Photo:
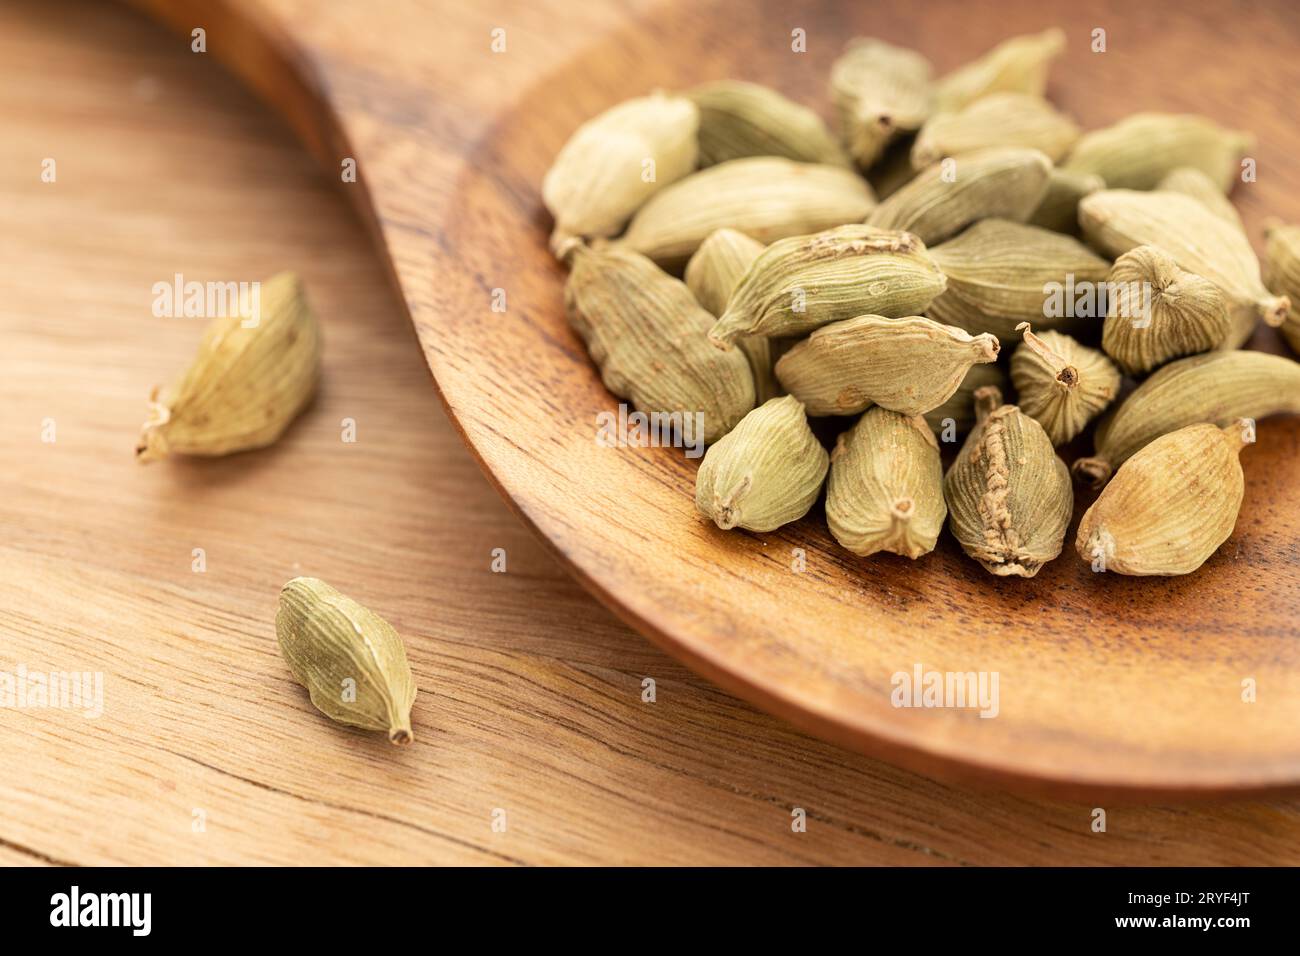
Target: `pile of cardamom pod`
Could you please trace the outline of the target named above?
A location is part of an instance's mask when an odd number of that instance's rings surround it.
[[[825,512],[834,539],[859,556],[887,550],[914,559],[934,549],[945,519],[964,551],[994,574],[1030,577],[1061,552],[1074,507],[1071,475],[1102,491],[1080,521],[1075,548],[1094,570],[1139,575],[1184,574],[1198,568],[1232,533],[1245,490],[1238,454],[1253,439],[1255,418],[1300,410],[1300,365],[1288,358],[1242,349],[1260,320],[1279,327],[1294,350],[1300,345],[1300,253],[1300,226],[1276,226],[1268,234],[1268,285],[1228,192],[1246,168],[1253,139],[1199,116],[1143,113],[1086,133],[1044,98],[1050,65],[1066,46],[1061,30],[1010,39],[956,71],[936,78],[923,55],[874,39],[854,40],[831,68],[830,83],[839,137],[812,111],[765,87],[733,80],[626,101],[578,127],[543,180],[543,200],[555,219],[552,249],[570,268],[564,305],[610,390],[648,417],[691,416],[708,446],[697,475],[696,506],[720,527],[766,532],[805,516],[827,484]],[[853,417],[828,455],[807,417]],[[1068,465],[1057,453],[1097,418],[1093,453]],[[966,435],[945,475],[939,447]]]

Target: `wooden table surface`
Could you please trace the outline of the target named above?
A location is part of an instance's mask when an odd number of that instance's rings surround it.
[[[63,709],[0,707],[0,861],[15,864],[581,863],[1134,864],[1300,863],[1300,800],[1184,806],[1106,806],[1106,832],[1093,832],[1094,804],[1040,801],[943,785],[813,740],[709,685],[623,626],[578,587],[500,502],[443,415],[412,331],[348,203],[273,115],[210,60],[131,10],[101,3],[12,0],[0,9],[0,259],[5,265],[0,310],[0,671],[90,671],[104,674],[104,711],[97,719]],[[301,271],[326,333],[324,386],[316,403],[276,448],[228,459],[137,465],[130,455],[150,386],[168,379],[191,355],[202,321],[152,315],[153,285],[178,273],[203,282],[261,278],[284,267]],[[405,750],[332,724],[315,712],[279,657],[272,624],[279,585],[297,573],[318,575],[385,615],[405,637],[420,692],[413,715],[417,741]],[[42,161],[53,158],[57,179],[42,183]],[[506,552],[506,573],[490,569],[496,548]],[[346,418],[356,420],[356,442],[341,440]],[[655,702],[642,701],[644,678],[655,680]],[[791,828],[795,809],[806,811],[806,831]],[[194,548],[204,550],[206,571],[193,571]]]

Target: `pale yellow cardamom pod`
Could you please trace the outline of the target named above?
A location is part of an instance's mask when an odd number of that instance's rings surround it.
[[[556,222],[550,244],[557,253],[569,238],[611,237],[617,234],[632,216],[653,194],[695,170],[698,152],[697,133],[699,118],[696,106],[686,97],[657,93],[618,104],[580,126],[563,146],[542,183],[542,199]]]
[[[1080,129],[1075,123],[1040,96],[1016,92],[1003,92],[989,95],[973,102],[959,111],[934,114],[920,130],[912,146],[911,161],[915,168],[922,169],[943,158],[997,146],[1033,148],[1041,151],[1054,163],[1060,160],[1080,136]]]
[[[857,414],[873,404],[909,415],[919,415],[938,407],[955,393],[972,364],[994,362],[1000,349],[996,337],[986,334],[978,336],[917,316],[893,319],[874,315],[865,315],[824,326],[782,356],[775,367],[778,379],[788,392],[806,404],[808,414],[815,416]]]
[[[820,117],[811,110],[796,103],[771,88],[743,81],[723,80],[700,86],[686,93],[699,109],[699,163],[704,167],[739,158],[754,156],[777,156],[803,162],[848,165],[845,154]]]
[[[1069,336],[1049,330],[1039,337],[1032,332],[1027,322],[1017,328],[1024,333],[1024,343],[1013,352],[1010,362],[1010,377],[1017,391],[1019,408],[1042,425],[1053,445],[1058,446],[1071,440],[1116,398],[1121,384],[1121,373],[1102,352],[1082,345]]]
[[[708,449],[696,476],[696,508],[724,530],[739,527],[758,532],[770,531],[805,515],[817,499],[829,465],[829,456],[809,428],[802,404],[790,396],[772,399],[750,412],[732,431]]]
[[[762,244],[733,229],[719,229],[712,233],[702,244],[687,264],[684,281],[699,303],[716,318],[723,314],[737,284],[764,248]],[[773,372],[774,357],[770,339],[762,336],[747,336],[739,339],[737,343],[749,362],[755,381],[756,405],[782,394]]]
[[[1140,246],[1118,258],[1108,278],[1108,310],[1102,334],[1102,348],[1128,374],[1144,373],[1172,359],[1214,349],[1229,332],[1231,320],[1226,298],[1216,284],[1180,268],[1173,258],[1154,246]]]
[[[197,353],[182,376],[166,390],[153,389],[148,416],[135,451],[139,462],[157,460],[171,453],[211,457],[264,447],[276,441],[314,396],[319,374],[321,334],[297,275],[285,272],[259,283],[255,307],[252,298],[231,314],[213,319],[205,330]]]
[[[848,44],[845,51],[832,65],[830,81],[831,96],[839,116],[843,141],[850,155],[863,169],[873,165],[889,143],[901,134],[919,129],[930,113],[932,68],[928,60],[918,53],[872,38],[857,38]]]
[[[1070,288],[1091,289],[1105,281],[1111,264],[1072,237],[1030,225],[998,219],[986,219],[970,227],[955,238],[932,248],[929,254],[947,279],[947,289],[930,304],[926,313],[937,320],[975,333],[992,332],[1005,344],[1017,341],[1017,325],[1031,321],[1040,327],[1076,330],[1095,327],[1104,307],[1094,296],[1091,302],[1067,294]]]
[[[637,409],[649,415],[680,416],[679,429],[694,429],[697,415],[703,415],[703,441],[713,442],[728,432],[754,406],[754,381],[747,361],[740,351],[721,352],[710,343],[707,333],[714,319],[697,302],[684,283],[664,273],[644,256],[616,248],[591,249],[580,243],[571,243],[561,251],[572,268],[565,287],[565,307],[571,325],[582,336],[607,388],[617,396],[629,399]],[[700,434],[683,435],[683,441],[700,441]]]
[[[1194,167],[1183,166],[1173,169],[1160,180],[1156,187],[1157,190],[1183,193],[1201,202],[1211,211],[1227,222],[1244,231],[1244,224],[1238,211],[1231,201],[1215,181],[1202,170]]]
[[[1080,221],[1085,237],[1102,251],[1116,257],[1142,245],[1155,245],[1171,256],[1181,269],[1210,280],[1227,295],[1233,308],[1232,325],[1220,347],[1237,349],[1249,339],[1259,317],[1274,326],[1281,324],[1290,305],[1288,298],[1271,294],[1261,282],[1259,262],[1245,234],[1209,210],[1202,203],[1182,193],[1109,189],[1090,195],[1079,203]]]
[[[788,337],[803,334],[830,323],[866,313],[896,318],[921,312],[945,287],[945,278],[926,252],[924,244],[911,234],[854,224],[775,242],[756,258],[733,291],[726,310],[709,334],[722,347],[742,336]]]
[[[1013,405],[1003,405],[997,388],[980,388],[976,393],[977,422],[947,473],[944,484],[950,527],[965,553],[994,575],[1034,577],[1045,563],[1059,556],[1073,509],[1073,493],[1066,464],[1056,455],[1051,441],[1038,422]]]
[[[661,191],[636,213],[618,245],[644,254],[668,270],[680,270],[708,236],[719,228],[732,228],[766,244],[782,238],[812,233],[845,223],[862,221],[876,204],[868,183],[847,167],[807,163],[776,157],[752,157],[728,161],[693,174]]]
[[[1105,188],[1105,182],[1098,176],[1091,174],[1075,174],[1054,167],[1049,176],[1047,191],[1027,222],[1032,225],[1071,235],[1077,235],[1080,230],[1078,219],[1078,204],[1082,198]]]
[[[1052,163],[1039,150],[1016,148],[990,148],[939,161],[929,167],[878,205],[865,220],[875,227],[912,232],[927,244],[939,243],[980,219],[999,218],[1023,222],[1033,213],[1045,195]]]
[[[1238,161],[1253,145],[1253,137],[1248,133],[1226,129],[1200,115],[1147,112],[1131,115],[1109,127],[1086,133],[1076,144],[1061,167],[1069,172],[1100,175],[1111,189],[1149,190],[1155,188],[1162,178],[1177,167],[1194,167],[1205,174],[1226,194],[1239,172]]]
[[[941,404],[923,415],[933,431],[945,442],[953,441],[958,437],[967,434],[975,422],[974,394],[977,389],[987,386],[995,386],[1001,391],[1005,391],[1008,385],[1008,377],[999,364],[993,363],[972,365],[955,392]]]
[[[386,620],[317,578],[296,577],[281,589],[275,629],[281,650],[296,680],[308,690],[312,702],[322,713],[336,721],[368,730],[385,732],[392,743],[402,745],[413,742],[410,714],[417,691],[401,638]]]
[[[1244,493],[1244,479],[1238,453],[1255,438],[1253,422],[1240,420],[1222,428],[1204,423],[1190,425],[1155,439],[1127,460],[1082,518],[1076,537],[1077,552],[1096,570],[1131,575],[1181,575],[1197,570],[1233,532]]]
[[[942,77],[935,87],[935,112],[956,111],[985,96],[999,92],[1019,92],[1041,97],[1045,94],[1051,62],[1065,49],[1065,33],[1053,27],[1040,33],[1017,36],[1004,41],[975,60]]]
[[[1207,421],[1222,427],[1238,418],[1260,419],[1278,413],[1300,414],[1300,364],[1284,357],[1258,352],[1236,350],[1207,353],[1173,361],[1157,370],[1099,423],[1095,437],[1095,456],[1078,459],[1073,466],[1075,476],[1100,488],[1120,465],[1153,440],[1191,424]]]
[[[1295,306],[1300,305],[1300,226],[1271,222],[1267,228],[1266,265],[1268,287],[1274,292],[1287,297],[1290,304],[1281,332],[1293,351],[1300,352],[1300,310]]]
[[[877,407],[869,408],[854,427],[840,435],[832,456],[825,512],[831,532],[841,546],[860,556],[887,551],[913,559],[933,551],[947,513],[943,492],[943,472],[937,443],[924,419]]]

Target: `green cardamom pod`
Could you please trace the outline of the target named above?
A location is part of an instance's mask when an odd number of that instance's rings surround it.
[[[998,363],[974,364],[968,371],[955,392],[940,405],[925,413],[924,417],[931,429],[945,441],[952,441],[958,436],[967,434],[975,422],[974,394],[977,389],[987,386],[995,386],[1001,391],[1006,391],[1008,384],[1007,374]]]
[[[802,404],[793,397],[774,398],[752,411],[730,432],[707,450],[696,477],[696,508],[724,530],[739,527],[763,533],[803,517],[817,500],[829,463],[829,456],[809,428]]]
[[[623,102],[581,125],[565,143],[543,181],[541,198],[556,222],[550,245],[558,252],[568,238],[610,237],[617,234],[631,217],[653,194],[695,170],[698,152],[697,133],[699,119],[697,108],[688,98],[656,94]]]
[[[617,245],[644,254],[669,271],[679,271],[708,236],[719,228],[732,228],[766,244],[782,238],[809,234],[849,222],[861,222],[876,204],[868,183],[847,167],[807,163],[776,157],[752,157],[727,161],[690,175],[660,191],[636,213]]]
[[[943,474],[937,442],[923,419],[875,407],[868,409],[854,427],[840,435],[832,456],[825,512],[831,532],[841,546],[860,556],[887,551],[913,559],[933,551],[947,514],[943,491]]]
[[[1209,176],[1221,192],[1227,193],[1239,170],[1238,161],[1253,145],[1253,137],[1247,133],[1225,129],[1203,116],[1147,112],[1131,115],[1111,126],[1090,132],[1081,137],[1062,166],[1066,171],[1100,175],[1111,189],[1151,190],[1167,174],[1177,167],[1194,167]]]
[[[854,160],[863,168],[873,166],[889,143],[901,134],[918,130],[930,114],[932,69],[929,60],[917,53],[873,38],[857,38],[848,44],[845,51],[832,65],[830,83],[832,100],[838,113],[845,147]]]
[[[1283,357],[1260,352],[1235,350],[1206,353],[1174,361],[1157,370],[1100,422],[1095,435],[1095,455],[1074,461],[1073,470],[1076,477],[1100,488],[1119,466],[1154,439],[1192,424],[1209,422],[1223,427],[1238,418],[1260,419],[1278,413],[1300,414],[1300,364]]]
[[[773,243],[756,258],[735,289],[724,312],[709,335],[721,347],[742,335],[777,337],[800,335],[830,323],[866,313],[898,318],[920,312],[945,288],[945,277],[927,255],[924,243],[911,234],[854,224],[837,227],[814,235],[794,237]]]
[[[1160,180],[1155,189],[1161,191],[1169,191],[1182,193],[1200,201],[1212,212],[1244,232],[1244,224],[1238,211],[1231,201],[1218,185],[1204,172],[1198,168],[1185,166],[1173,169]]]
[[[1269,223],[1266,232],[1267,285],[1273,292],[1288,297],[1289,303],[1300,304],[1300,226],[1277,223]],[[1295,305],[1289,305],[1286,318],[1280,330],[1293,351],[1300,352],[1300,312]]]
[[[322,713],[336,721],[365,729],[385,732],[393,744],[408,744],[413,740],[410,713],[417,692],[401,638],[387,621],[317,578],[296,577],[282,588],[276,619],[277,640],[295,679],[309,691],[311,701]]]
[[[1228,335],[1231,321],[1226,298],[1216,284],[1180,268],[1173,258],[1154,246],[1139,246],[1117,259],[1108,279],[1108,311],[1103,328],[1102,347],[1124,372],[1135,375],[1148,372],[1171,359],[1212,350]]]
[[[1018,327],[1024,333],[1024,343],[1013,352],[1010,362],[1010,377],[1016,389],[1020,409],[1040,423],[1055,447],[1071,440],[1118,396],[1121,382],[1120,372],[1102,352],[1082,345],[1069,336],[1058,332],[1048,331],[1039,336],[1032,332],[1028,322]]]
[[[955,112],[985,96],[999,92],[1018,92],[1042,97],[1045,93],[1051,63],[1065,48],[1065,35],[1062,30],[1053,28],[1040,33],[1017,36],[1004,41],[975,60],[942,77],[935,86],[935,112]]]
[[[803,162],[847,165],[845,153],[817,114],[769,88],[758,84],[724,79],[698,87],[687,94],[699,110],[699,162],[704,168],[733,159],[754,156],[777,156]]]
[[[1066,464],[1056,455],[1051,441],[1039,423],[1013,405],[1003,405],[997,388],[980,388],[976,393],[977,422],[947,473],[944,484],[950,527],[965,553],[994,575],[1034,577],[1043,565],[1059,555],[1073,509],[1073,493]]]
[[[991,148],[940,161],[922,171],[912,180],[878,205],[865,220],[875,227],[911,232],[927,244],[939,243],[980,219],[999,218],[1023,222],[1034,212],[1045,194],[1052,165],[1049,159],[1038,150],[1015,148]]]
[[[780,358],[776,366],[777,377],[786,390],[806,405],[809,416],[853,415],[873,404],[909,415],[920,415],[941,405],[954,394],[972,364],[994,362],[1000,349],[996,337],[986,334],[976,336],[922,317],[887,318],[875,315],[865,315],[823,326]]]
[[[1096,570],[1132,575],[1182,575],[1197,570],[1228,538],[1234,529],[1244,494],[1244,476],[1238,456],[1244,445],[1254,440],[1253,423],[1241,419],[1225,427],[1202,423],[1190,425],[1155,439],[1127,460],[1080,521],[1075,549]]]
[[[1105,188],[1105,182],[1099,176],[1070,173],[1054,167],[1050,174],[1046,193],[1028,220],[1028,224],[1071,235],[1079,235],[1078,204],[1082,198]]]
[[[933,115],[920,130],[912,146],[911,159],[914,168],[923,169],[943,158],[999,146],[1031,148],[1039,150],[1055,163],[1065,156],[1081,134],[1079,127],[1040,96],[1016,92],[1003,92],[989,95],[973,102],[959,111]]]
[[[721,352],[710,343],[707,335],[713,320],[681,281],[666,275],[644,256],[614,248],[592,249],[574,241],[561,251],[572,268],[565,287],[565,304],[569,322],[583,338],[607,388],[647,414],[682,415],[682,428],[692,427],[692,415],[703,415],[703,441],[713,442],[729,431],[754,406],[754,381],[747,361],[741,351]],[[683,436],[683,440],[699,441],[699,435]]]
[[[1078,330],[1095,326],[1104,306],[1094,300],[1092,307],[1067,295],[1069,288],[1104,283],[1111,264],[1072,237],[1033,226],[999,219],[987,219],[975,224],[955,238],[932,248],[929,254],[948,281],[946,290],[927,307],[929,317],[974,333],[991,332],[1007,345],[1018,340],[1017,327],[1025,321],[1042,327]]]

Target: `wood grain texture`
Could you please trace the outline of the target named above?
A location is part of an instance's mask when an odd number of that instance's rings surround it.
[[[561,316],[562,271],[545,251],[548,223],[536,190],[549,161],[575,125],[624,96],[725,75],[766,81],[823,110],[826,73],[845,36],[867,31],[926,51],[944,71],[1014,34],[1060,24],[1071,38],[1051,94],[1086,126],[1098,126],[1138,109],[1195,110],[1258,133],[1259,182],[1238,189],[1247,224],[1256,233],[1264,212],[1300,219],[1300,130],[1279,120],[1300,77],[1300,22],[1284,3],[1250,5],[999,3],[997,17],[972,17],[963,4],[596,4],[556,14],[534,3],[322,5],[304,0],[227,0],[203,7],[210,52],[225,59],[283,111],[330,170],[346,155],[359,159],[365,190],[350,193],[372,219],[453,420],[510,502],[586,585],[617,613],[701,674],[826,738],[945,778],[990,780],[1028,790],[1139,796],[1214,794],[1290,789],[1300,782],[1300,652],[1295,544],[1300,485],[1292,479],[1300,422],[1266,422],[1246,455],[1247,497],[1235,535],[1199,573],[1179,580],[1138,580],[1095,574],[1069,550],[1031,581],[992,579],[946,538],[937,553],[913,564],[887,555],[858,560],[833,545],[819,513],[773,534],[720,533],[693,512],[694,464],[667,450],[604,449],[594,443],[595,414],[614,405]],[[971,710],[905,710],[891,706],[889,675],[919,663],[933,671],[998,671],[1004,703],[998,720],[982,720]],[[185,32],[199,17],[184,4],[143,2]],[[1098,25],[1108,31],[1108,52],[1092,53],[1087,38]],[[510,296],[505,316],[489,309],[496,287]],[[806,30],[807,54],[790,51],[794,28]],[[1247,677],[1261,689],[1257,704],[1240,700]],[[807,572],[791,572],[794,548],[807,551]],[[506,51],[491,51],[492,30],[505,29]]]
[[[617,621],[585,594],[500,501],[439,409],[404,312],[339,190],[262,106],[208,60],[127,10],[91,2],[15,1],[0,7],[0,252],[7,267],[0,316],[0,564],[0,668],[103,669],[106,711],[97,721],[60,711],[0,710],[0,864],[518,863],[1149,864],[1300,863],[1300,803],[1282,800],[1163,806],[1032,799],[942,784],[811,738],[696,676]],[[194,279],[254,279],[281,267],[301,270],[326,332],[324,388],[317,403],[274,449],[218,461],[136,466],[130,455],[148,389],[186,362],[202,322],[151,316],[151,285],[179,271]],[[314,710],[277,653],[272,622],[278,585],[297,572],[318,574],[384,613],[404,635],[421,693],[414,712],[417,743],[405,750],[331,724]],[[39,182],[42,158],[58,158],[58,183]],[[488,571],[493,547],[507,549],[508,574]],[[341,443],[339,420],[356,418],[359,442]],[[1088,829],[1096,805],[1109,810],[1105,835]],[[791,808],[807,809],[807,833],[791,833]],[[191,548],[207,549],[208,572],[191,572]],[[657,680],[657,703],[641,703],[641,680]],[[492,809],[507,810],[507,832],[491,832]],[[57,423],[55,444],[38,440],[45,417]],[[206,812],[205,832],[192,830],[194,809]]]

